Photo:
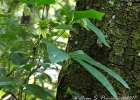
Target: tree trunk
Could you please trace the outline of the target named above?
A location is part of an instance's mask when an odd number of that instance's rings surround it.
[[[70,52],[78,50],[82,50],[95,60],[105,65],[113,70],[121,76],[122,76],[125,81],[127,82],[131,89],[127,89],[121,84],[109,75],[103,72],[112,84],[114,88],[117,93],[119,98],[125,97],[131,99],[139,100],[140,96],[140,56],[139,58],[138,54],[140,51],[140,1],[138,0],[131,0],[131,2],[128,0],[77,0],[76,9],[77,10],[95,9],[95,10],[106,13],[102,21],[92,20],[92,21],[98,28],[102,30],[105,35],[107,36],[107,40],[108,40],[111,47],[112,48],[108,48],[104,46],[102,47],[97,44],[97,37],[92,31],[88,31],[77,25],[73,26],[78,30],[78,34],[72,33],[71,31],[71,35],[69,39],[67,48],[68,52]],[[82,94],[85,98],[92,98],[91,100],[98,98],[98,100],[102,99],[103,100],[107,100],[104,98],[112,98],[111,94],[107,91],[105,87],[100,83],[81,66],[76,62],[73,62],[68,65],[68,71],[62,69],[59,76],[59,84],[57,90],[57,100],[71,100],[72,98],[70,95],[66,94],[66,89],[69,87],[73,90],[77,91]]]

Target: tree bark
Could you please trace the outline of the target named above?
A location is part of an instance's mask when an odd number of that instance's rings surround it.
[[[124,97],[125,98],[132,98],[136,100],[139,100],[140,96],[140,60],[140,56],[139,58],[138,54],[140,51],[140,1],[138,0],[109,0],[77,0],[76,6],[76,10],[79,10],[94,9],[98,11],[106,13],[102,21],[92,20],[93,23],[107,36],[107,40],[108,40],[111,47],[112,48],[108,48],[104,46],[102,47],[97,44],[97,37],[92,31],[88,31],[84,29],[78,25],[74,25],[74,27],[78,30],[78,34],[71,32],[71,35],[68,42],[67,51],[70,52],[78,50],[82,50],[95,60],[105,65],[123,77],[123,79],[127,82],[131,89],[127,89],[121,84],[109,75],[105,73],[101,70],[102,74],[103,72],[112,84],[119,97],[120,98]],[[69,63],[68,67],[68,71],[62,69],[59,76],[59,84],[57,90],[57,95],[56,99],[59,100],[71,100],[72,98],[70,95],[66,94],[66,89],[69,87],[73,90],[80,92],[85,98],[92,98],[91,100],[98,98],[98,100],[105,100],[105,98],[112,98],[111,94],[107,91],[105,87],[100,83],[81,66],[76,62],[74,61],[70,61],[73,63]]]

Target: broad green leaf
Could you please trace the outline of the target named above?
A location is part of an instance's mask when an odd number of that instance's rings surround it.
[[[100,12],[90,9],[91,10],[80,11],[76,11],[74,14],[74,21],[84,18],[92,18],[100,20],[102,20],[102,18],[104,15],[104,13]]]
[[[61,24],[53,28],[58,29],[65,29],[70,30],[76,32],[76,30],[72,27],[66,24]]]
[[[37,6],[39,6],[45,4],[54,4],[55,2],[55,0],[19,0],[20,2],[28,4],[34,4],[32,5],[37,4]]]
[[[101,41],[102,42],[108,47],[110,47],[109,44],[108,44],[104,34],[103,34],[101,30],[96,27],[90,20],[85,18],[84,20],[87,22],[87,27],[90,28],[94,33],[95,31],[95,33],[97,36]]]
[[[67,60],[70,58],[68,54],[65,52],[61,50],[54,45],[49,41],[48,40],[43,38],[42,41],[44,43],[47,45],[47,50],[49,57],[49,58],[52,64],[53,63],[62,62],[62,61]]]
[[[94,68],[90,65],[86,63],[78,58],[73,58],[78,62],[88,71],[100,82],[102,83],[113,96],[113,97],[117,98],[117,95],[111,84],[105,76],[100,72],[96,69]]]
[[[12,90],[16,90],[15,86],[13,84],[17,83],[15,81],[15,83],[8,85],[1,86],[5,89]]]
[[[45,90],[43,90],[45,89],[37,85],[33,84],[29,84],[25,86],[27,90],[28,91],[29,91],[37,97],[41,99],[42,100],[47,100],[47,95]]]
[[[16,39],[16,36],[11,34],[0,34],[0,39],[7,38],[12,39]]]
[[[21,51],[16,51],[12,54],[11,58],[14,65],[21,65],[26,64],[29,60],[29,59],[24,57],[23,55],[27,54]]]
[[[1,78],[0,79],[0,86],[11,85],[16,83],[14,79],[9,77],[3,77]]]
[[[82,51],[80,50],[76,51],[75,52],[69,53],[71,57],[78,58],[89,63],[90,64],[95,66],[105,71],[112,76],[127,88],[129,88],[128,84],[122,79],[122,77],[110,69],[103,65],[98,62],[97,62],[90,57]]]
[[[65,8],[61,3],[57,3],[62,7],[61,13],[60,11],[61,15],[66,15],[71,22],[72,18],[72,13]]]

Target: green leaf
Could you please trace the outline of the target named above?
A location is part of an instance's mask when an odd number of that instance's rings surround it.
[[[52,65],[49,63],[44,63],[40,62],[38,63],[46,69]]]
[[[53,95],[52,91],[51,91],[47,89],[45,90],[46,92],[48,97],[54,98]]]
[[[87,27],[90,28],[94,33],[95,31],[95,33],[97,36],[101,41],[102,42],[108,47],[110,47],[106,40],[105,35],[101,32],[102,31],[98,29],[90,20],[85,18],[84,20],[87,22]]]
[[[42,41],[44,43],[47,45],[47,50],[49,57],[49,58],[52,64],[53,63],[62,62],[62,61],[67,60],[70,58],[68,54],[65,52],[61,50],[54,45],[49,41],[48,40],[43,38]]]
[[[72,27],[66,24],[61,24],[53,28],[58,29],[65,29],[70,30],[76,32],[76,30]]]
[[[0,86],[11,85],[16,83],[14,79],[9,77],[3,77],[1,78],[0,79]]]
[[[55,0],[19,0],[20,2],[28,4],[34,4],[32,5],[37,4],[37,6],[39,6],[45,4],[54,4],[55,2]]]
[[[62,9],[60,13],[62,15],[66,15],[71,22],[72,18],[72,13],[65,8],[61,3],[57,3],[62,7]]]
[[[28,4],[34,4],[34,0],[19,0],[20,2]]]
[[[25,86],[27,90],[28,91],[29,91],[37,97],[41,99],[42,100],[47,100],[46,90],[45,92],[44,88],[41,87],[37,85],[33,84],[29,84]]]
[[[52,21],[51,20],[49,24],[53,27],[55,27],[59,25],[59,23]]]
[[[73,58],[78,62],[88,71],[100,82],[102,83],[113,96],[115,98],[117,98],[117,95],[115,91],[110,83],[106,77],[100,72],[96,69],[94,68],[90,65],[86,63],[78,58]]]
[[[66,93],[67,94],[68,94],[72,95],[72,91],[71,91],[70,87],[68,87]]]
[[[12,54],[11,58],[14,65],[22,65],[28,63],[29,59],[24,57],[23,55],[26,55],[26,53],[21,51],[16,51]]]
[[[82,96],[82,94],[76,91],[72,91],[72,94],[76,96]]]
[[[76,58],[78,58],[89,63],[90,64],[95,66],[105,71],[112,76],[127,88],[129,88],[128,84],[123,80],[121,76],[120,76],[116,73],[110,69],[103,65],[98,62],[97,62],[90,57],[82,51],[80,50],[76,51],[75,52],[69,53],[71,57]]]
[[[67,38],[68,39],[69,38],[69,32],[66,31],[61,35],[61,32],[57,36],[59,36],[60,35],[62,38]],[[58,43],[60,43],[60,46],[61,44],[66,44],[64,42],[61,42],[61,41],[57,41]],[[59,44],[58,45],[59,45]]]
[[[88,30],[90,29],[87,27],[87,23],[84,19],[80,19],[80,25],[84,28]]]
[[[60,63],[56,63],[61,66],[66,70],[67,70],[67,67],[65,63],[62,62],[58,62]]]
[[[52,79],[51,76],[45,73],[43,73],[37,76],[41,83],[45,81],[46,78],[49,82],[50,83],[52,83]]]
[[[12,90],[16,90],[15,85],[14,87],[11,83],[11,85],[7,85],[1,86],[5,89]]]
[[[6,70],[5,68],[1,67],[0,70],[0,75],[1,75],[5,74]]]
[[[104,13],[100,12],[90,9],[91,10],[80,11],[76,11],[74,14],[74,21],[84,18],[92,18],[100,20],[102,20],[102,18],[104,15]]]
[[[30,71],[33,65],[31,64],[27,64],[23,66],[24,69],[28,71]]]
[[[0,34],[0,39],[7,38],[12,39],[16,39],[16,36],[11,34]]]

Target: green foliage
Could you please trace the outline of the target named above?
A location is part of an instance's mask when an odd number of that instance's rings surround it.
[[[123,84],[126,88],[130,88],[129,87],[125,81],[116,73],[110,69],[103,65],[98,62],[97,62],[91,58],[86,54],[82,51],[80,50],[78,51],[74,51],[76,52],[69,53],[72,58],[75,59],[76,58],[81,60],[85,62],[87,62],[87,64],[89,64],[99,68],[103,70],[115,78],[117,79],[115,80],[118,80],[121,84],[122,82],[122,86]]]
[[[86,26],[94,32],[95,32],[96,36],[97,35],[101,42],[102,42],[108,47],[110,47],[109,44],[108,44],[104,34],[103,34],[101,30],[96,27],[89,19],[84,19],[82,20],[86,21]]]
[[[15,39],[17,37],[15,35],[9,34],[0,34],[0,38],[4,39],[5,38]]]
[[[105,14],[91,9],[90,10],[80,11],[78,11],[74,12],[74,21],[77,20],[84,18],[92,18],[96,19],[101,20],[104,15]]]
[[[62,8],[61,15],[65,15],[69,20],[69,24],[66,24],[48,19],[48,15],[44,17],[37,19],[40,21],[35,20],[31,23],[39,26],[36,28],[32,28],[25,24],[20,24],[20,19],[17,20],[12,17],[8,17],[10,16],[5,14],[0,14],[0,21],[1,19],[0,26],[0,61],[1,59],[0,66],[1,66],[0,71],[0,86],[3,88],[0,90],[7,92],[10,88],[13,91],[17,91],[16,93],[19,100],[26,99],[31,99],[31,100],[39,98],[43,100],[55,100],[54,89],[50,90],[46,87],[44,83],[50,84],[49,83],[53,84],[53,87],[56,87],[52,80],[51,76],[45,72],[47,69],[51,69],[51,66],[56,66],[56,64],[62,65],[65,69],[67,67],[61,63],[66,60],[72,59],[78,62],[88,71],[104,85],[114,97],[117,97],[117,94],[113,88],[111,84],[105,76],[99,71],[95,68],[97,67],[105,71],[111,75],[115,78],[127,88],[129,88],[125,81],[117,74],[110,69],[96,61],[91,58],[82,51],[78,51],[67,53],[64,51],[61,48],[60,46],[56,46],[58,42],[58,38],[63,37],[68,37],[66,30],[70,30],[75,32],[75,34],[78,34],[76,30],[73,26],[74,23],[78,23],[82,26],[88,30],[92,30],[103,43],[108,47],[110,47],[104,35],[88,18],[93,18],[99,20],[101,20],[104,14],[104,13],[93,10],[92,9],[83,11],[76,11],[72,12],[66,9],[63,5],[59,3]],[[19,0],[21,6],[24,2],[30,9],[30,4],[35,8],[33,14],[37,16],[41,16],[39,10],[40,8],[43,12],[42,17],[44,13],[44,12],[48,13],[47,6],[49,9],[49,4],[54,4],[56,0]],[[82,95],[75,91],[68,88],[66,92],[72,95],[72,96],[77,95]],[[56,29],[61,31],[55,34]],[[22,17],[28,17],[23,14]],[[32,84],[28,83],[32,82]],[[13,88],[14,85],[14,89]]]
[[[129,87],[125,81],[117,74],[110,69],[103,65],[95,61],[87,55],[82,51],[78,50],[80,51],[74,51],[76,52],[69,53],[71,57],[81,64],[86,70],[90,72],[93,76],[97,78],[97,80],[99,80],[110,92],[114,97],[117,97],[117,95],[112,86],[105,76],[100,72],[90,65],[93,65],[105,71],[111,75],[115,78],[127,88],[129,88]]]
[[[24,87],[26,87],[26,91],[28,91],[32,93],[37,97],[38,97],[42,100],[46,100],[47,96],[47,94],[45,90],[41,87],[37,85],[33,84],[29,84]]]
[[[9,77],[4,77],[0,78],[0,86],[4,86],[14,84],[16,83],[14,79]]]
[[[19,0],[20,2],[28,4],[34,4],[32,5],[37,4],[37,6],[43,5],[46,4],[54,4],[55,2],[55,0],[35,0],[37,1],[33,0]]]
[[[20,51],[16,51],[12,54],[11,59],[14,65],[23,65],[27,63],[28,63],[28,60],[30,59],[25,58],[22,54],[26,55],[25,54],[27,53]]]
[[[60,15],[66,15],[70,21],[71,19],[72,21],[72,13],[65,8],[60,2],[59,5],[63,8],[60,13],[62,14]]]
[[[65,29],[70,30],[76,32],[76,30],[72,27],[66,24],[61,24],[53,28],[58,29]]]
[[[63,51],[59,49],[54,45],[52,43],[45,39],[42,39],[43,44],[44,43],[46,43],[47,47],[47,51],[49,56],[49,58],[52,64],[59,62],[61,62],[65,60],[68,60],[70,58],[68,54]]]

